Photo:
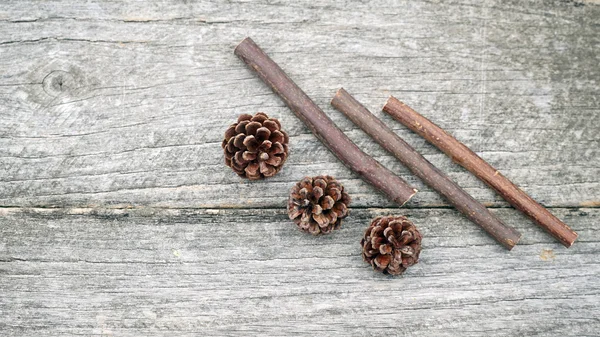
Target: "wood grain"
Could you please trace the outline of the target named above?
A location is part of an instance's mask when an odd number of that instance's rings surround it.
[[[600,265],[597,260],[599,235],[595,227],[600,219],[599,209],[554,209],[558,215],[576,224],[582,239],[568,251],[539,228],[527,225],[518,211],[507,209],[493,211],[524,234],[521,243],[508,253],[478,228],[453,210],[353,209],[340,230],[328,236],[314,237],[302,233],[287,219],[284,209],[244,210],[143,210],[46,209],[4,210],[0,222],[0,309],[0,328],[4,335],[112,335],[116,336],[195,335],[378,335],[382,334],[423,335],[521,335],[544,334],[578,336],[596,334],[600,326],[596,313],[600,310],[600,285],[597,281]],[[423,249],[419,263],[407,271],[403,278],[391,278],[376,273],[361,259],[359,239],[372,217],[387,214],[404,214],[412,219],[424,235]]]
[[[600,120],[599,85],[600,7],[594,1],[388,0],[374,2],[309,0],[291,1],[141,1],[5,0],[0,6],[0,331],[2,336],[205,336],[296,335],[327,336],[370,335],[503,336],[526,335],[593,336],[600,330],[599,235],[596,229],[600,216]],[[421,191],[401,211],[338,162],[268,88],[233,55],[233,49],[244,36],[252,36],[358,146]],[[391,128],[474,197],[490,207],[503,220],[523,233],[522,242],[509,254],[431,191],[329,104],[329,98],[343,85]],[[379,111],[389,95],[394,95],[435,120],[580,233],[578,243],[567,251],[511,208],[484,185],[425,142]],[[224,130],[239,114],[261,111],[278,118],[291,136],[291,155],[280,175],[260,183],[242,181],[224,165],[220,145]],[[353,197],[353,211],[339,232],[318,239],[301,234],[286,217],[284,207],[289,188],[303,176],[325,173],[338,177]],[[422,260],[402,278],[392,279],[373,273],[360,258],[358,240],[369,220],[379,214],[407,214],[425,234]]]
[[[393,205],[336,160],[285,107],[231,52],[244,36],[251,35],[360,147],[421,191],[407,207],[445,206],[443,201],[327,103],[342,84],[420,152],[477,199],[494,207],[507,205],[486,186],[379,111],[390,93],[436,120],[545,206],[576,206],[600,202],[600,116],[597,95],[600,78],[597,53],[592,50],[599,44],[600,28],[596,22],[600,7],[557,1],[537,1],[526,4],[485,1],[445,2],[407,1],[352,4],[351,12],[344,3],[301,1],[291,5],[262,1],[250,3],[221,2],[201,3],[159,1],[152,5],[120,1],[85,4],[64,0],[38,6],[36,1],[7,1],[0,12],[0,159],[0,205],[55,207],[67,206],[122,207],[140,205],[158,207],[271,207],[283,205],[289,186],[307,174],[330,173],[339,177],[355,196],[356,206]],[[258,191],[255,184],[242,182],[224,166],[219,142],[225,129],[240,113],[262,111],[280,119],[291,136],[291,156],[282,173],[262,186],[272,192],[267,195]]]

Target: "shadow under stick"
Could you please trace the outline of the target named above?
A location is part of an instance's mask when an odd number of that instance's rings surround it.
[[[528,216],[537,224],[546,230],[566,247],[570,247],[578,237],[577,233],[547,210],[505,177],[497,170],[485,161],[466,146],[447,133],[441,128],[394,97],[390,97],[383,108],[384,111],[435,146],[463,167],[493,188],[510,204]]]
[[[331,102],[333,106],[344,114],[374,139],[378,143],[393,155],[429,186],[440,194],[452,205],[470,220],[481,227],[495,239],[510,251],[519,240],[522,235],[515,229],[504,224],[483,205],[477,201],[415,150],[342,88],[338,90]]]
[[[252,39],[246,38],[235,48],[234,53],[267,84],[310,129],[343,163],[356,172],[364,179],[386,194],[392,200],[401,205],[407,202],[417,191],[401,178],[397,176],[358,148],[333,122],[284,72]]]

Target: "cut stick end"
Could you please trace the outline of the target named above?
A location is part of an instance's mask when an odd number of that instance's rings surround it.
[[[563,240],[562,241],[563,245],[567,248],[570,248],[578,238],[578,234],[576,232],[572,231],[571,230],[572,235],[570,238],[566,238]]]
[[[389,97],[386,101],[382,109],[383,111],[387,112],[387,110],[392,101],[399,101],[393,96],[389,96]]]
[[[417,194],[418,190],[413,188],[414,193],[411,194],[404,202],[400,204],[400,207],[402,207],[407,203]]]
[[[382,109],[382,111],[387,112],[385,113],[390,113],[390,111],[394,108],[391,108],[392,105],[396,105],[405,106],[407,105],[393,96],[390,96],[387,100]]]
[[[335,106],[335,102],[340,99],[343,95],[347,93],[345,89],[342,87],[336,91],[336,92],[334,96],[330,102],[331,105],[334,106]]]
[[[519,233],[517,237],[514,239],[506,239],[504,243],[504,246],[510,251],[514,248],[521,239],[522,237],[523,236]]]
[[[250,43],[254,44],[254,41],[249,37],[245,37],[243,40],[238,43],[234,49],[234,55],[235,53],[237,56],[237,52],[240,47],[241,46]]]

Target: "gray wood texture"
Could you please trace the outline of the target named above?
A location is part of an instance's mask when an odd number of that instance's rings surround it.
[[[404,335],[477,336],[484,335],[598,336],[600,329],[600,235],[597,230],[600,219],[600,10],[597,1],[474,1],[239,1],[5,1],[0,4],[0,336],[95,336]],[[268,88],[233,55],[233,47],[246,36],[251,36],[361,148],[421,190],[404,208],[398,208],[336,160]],[[463,188],[524,234],[521,243],[509,253],[458,213],[328,103],[342,85]],[[391,93],[455,135],[581,235],[568,251],[442,153],[379,111]],[[261,111],[279,118],[290,137],[290,158],[279,175],[261,182],[243,181],[224,165],[220,144],[224,130],[239,114]],[[290,186],[304,176],[326,173],[338,177],[353,197],[352,211],[339,232],[318,239],[301,233],[286,219],[284,207]],[[373,273],[361,259],[358,242],[371,217],[381,214],[404,214],[412,219],[425,235],[422,261],[399,279]]]
[[[4,335],[52,334],[56,335],[173,336],[216,335],[374,335],[446,335],[469,336],[494,335],[597,335],[599,326],[598,315],[600,291],[598,253],[600,209],[554,209],[559,216],[576,224],[582,238],[568,251],[510,209],[494,209],[497,214],[525,234],[522,242],[510,253],[480,232],[479,228],[450,209],[406,209],[401,212],[417,222],[424,235],[421,261],[398,279],[377,274],[361,258],[358,240],[369,220],[378,215],[397,214],[398,209],[373,209],[354,209],[341,229],[328,236],[313,237],[296,230],[282,209],[218,210],[103,210],[83,209],[61,210],[35,209],[23,210],[5,209],[0,220],[3,231],[0,271],[1,306],[0,327]]]

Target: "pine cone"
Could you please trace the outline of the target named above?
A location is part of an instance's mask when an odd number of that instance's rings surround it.
[[[326,234],[340,227],[342,219],[348,215],[348,206],[350,202],[350,198],[344,190],[344,187],[332,177],[323,175],[311,178],[306,177],[296,184],[291,191],[287,206],[289,218],[293,220],[300,229],[313,235]]]
[[[225,155],[225,161],[226,165],[232,168],[239,176],[254,180],[272,176],[279,172],[287,158],[289,137],[281,128],[281,124],[277,119],[268,117],[265,113],[260,112],[255,115],[243,114],[238,117],[238,121],[230,126],[225,133],[225,138],[222,143]]]
[[[383,217],[381,216],[374,219],[365,232],[364,237],[361,241],[361,245],[363,250],[362,254],[365,261],[371,264],[375,270],[380,271],[386,274],[399,275],[403,273],[408,267],[418,263],[418,259],[421,249],[421,244],[422,236],[413,223],[403,216],[389,216]]]

